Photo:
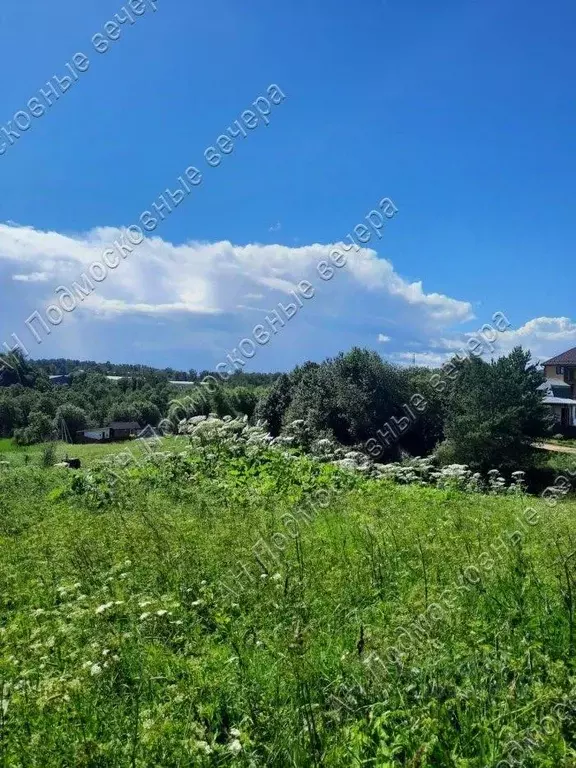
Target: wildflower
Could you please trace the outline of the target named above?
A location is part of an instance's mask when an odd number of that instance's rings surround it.
[[[152,604],[152,601],[148,600],[146,600],[139,602],[139,604],[138,604],[140,608],[144,608]]]
[[[90,674],[93,676],[97,676],[101,674],[102,672],[102,668],[99,664],[95,663],[90,667]]]
[[[210,754],[212,751],[212,749],[209,744],[205,741],[200,740],[195,743],[197,748],[202,751],[206,754]]]
[[[232,754],[236,756],[240,753],[242,749],[242,745],[238,739],[234,739],[228,744],[228,749]]]
[[[95,613],[98,614],[102,614],[113,606],[113,602],[109,602],[101,605],[96,608]]]
[[[191,603],[192,608],[203,604],[204,601],[200,599],[196,600]]]
[[[140,615],[139,619],[140,621],[144,621],[145,620],[151,615],[150,612],[144,612]]]
[[[236,728],[232,728],[231,730],[230,728],[230,735],[231,735],[236,738],[239,738],[241,734],[240,730]]]
[[[281,580],[282,577],[280,573],[276,572],[272,577],[271,576],[272,580],[277,581]]]
[[[162,617],[168,614],[168,611],[165,609],[161,609],[156,612],[156,614],[157,616]]]

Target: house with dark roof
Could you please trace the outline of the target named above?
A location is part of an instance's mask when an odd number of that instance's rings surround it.
[[[576,346],[544,362],[544,373],[547,380],[538,388],[544,393],[544,403],[550,407],[560,427],[567,428],[576,426]]]
[[[125,439],[135,436],[139,433],[141,428],[138,422],[124,422],[117,421],[109,423],[110,439],[114,440]]]

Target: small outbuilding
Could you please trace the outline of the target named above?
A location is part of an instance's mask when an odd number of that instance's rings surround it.
[[[77,442],[89,443],[94,442],[105,442],[110,440],[110,427],[97,427],[79,431],[77,434]]]
[[[110,439],[115,440],[128,439],[135,436],[140,432],[141,428],[138,422],[111,422],[108,428],[110,432]]]

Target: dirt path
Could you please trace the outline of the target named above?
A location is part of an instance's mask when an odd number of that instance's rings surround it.
[[[568,454],[576,454],[576,447],[563,446],[551,443],[533,443],[532,445],[533,447],[549,451],[558,452]]]

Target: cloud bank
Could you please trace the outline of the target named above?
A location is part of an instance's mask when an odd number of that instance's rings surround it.
[[[370,248],[347,252],[348,263],[328,281],[322,280],[317,268],[338,244],[312,244],[294,248],[280,244],[246,244],[191,242],[176,244],[151,236],[117,265],[72,315],[94,326],[113,321],[115,328],[128,327],[134,322],[153,321],[153,328],[174,323],[191,351],[229,349],[282,303],[290,303],[290,295],[301,280],[308,280],[316,289],[315,296],[301,311],[300,334],[292,332],[291,343],[302,346],[302,355],[319,359],[356,343],[380,349],[396,362],[436,365],[466,342],[468,331],[458,330],[466,323],[470,329],[474,316],[470,301],[426,290],[421,280],[410,282],[397,272],[392,263]],[[69,287],[124,234],[119,228],[99,227],[82,234],[47,232],[11,223],[0,225],[0,269],[38,309],[56,301],[54,290],[60,285]],[[499,354],[518,344],[532,348],[535,354],[543,358],[576,344],[576,324],[568,318],[538,317],[509,332],[500,341]],[[162,341],[151,337],[148,349],[158,348]],[[8,319],[0,314],[3,327],[8,327]],[[477,322],[480,326],[489,316]]]

